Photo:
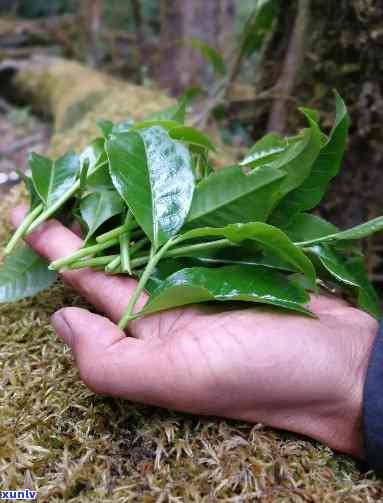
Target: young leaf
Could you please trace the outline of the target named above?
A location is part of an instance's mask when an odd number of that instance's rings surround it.
[[[210,140],[208,136],[197,129],[192,127],[184,126],[178,126],[170,129],[169,134],[171,138],[187,143],[201,147],[204,149],[215,151],[215,147]]]
[[[357,289],[358,293],[358,303],[360,307],[368,312],[373,316],[379,319],[381,316],[381,311],[379,303],[379,299],[365,272],[363,260],[359,258],[355,258],[346,260],[335,252],[329,245],[323,244],[310,247],[309,253],[317,257],[324,268],[339,282],[348,285]]]
[[[80,167],[79,157],[73,152],[69,152],[55,161],[52,161],[45,157],[35,153],[31,154],[29,161],[32,172],[32,179],[37,192],[48,209],[57,201],[71,188],[75,181]]]
[[[85,241],[88,241],[102,224],[114,216],[122,213],[124,206],[123,202],[119,195],[114,191],[109,191],[103,190],[103,191],[92,193],[83,198],[80,203],[80,211],[81,217],[88,227],[88,232]]]
[[[119,133],[126,132],[130,130],[131,130],[134,125],[134,123],[133,119],[129,119],[118,123],[114,125],[112,129],[112,133]]]
[[[48,269],[48,263],[28,247],[24,246],[19,248],[11,255],[6,259],[0,271],[0,304],[5,303],[14,302],[32,296],[49,287],[53,284],[57,277],[56,273]]]
[[[23,180],[27,188],[29,194],[30,202],[30,210],[34,209],[41,204],[42,201],[34,186],[33,182],[31,178],[32,177],[27,176],[23,173],[20,172],[20,176]]]
[[[89,161],[88,173],[91,173],[96,170],[99,166],[107,161],[107,158],[104,146],[105,144],[105,138],[97,138],[90,143],[81,153],[79,157],[80,163],[82,167],[86,159]]]
[[[278,204],[285,196],[298,187],[307,179],[311,172],[312,167],[320,152],[322,145],[321,132],[316,122],[312,120],[309,114],[305,114],[310,127],[305,130],[303,134],[302,139],[290,145],[282,155],[268,165],[281,170],[287,173],[286,177],[282,182],[280,188],[274,200],[274,205]],[[300,110],[305,113],[304,109]]]
[[[295,242],[300,242],[306,239],[316,239],[338,232],[338,228],[331,223],[316,215],[307,213],[302,213],[295,216],[287,227],[283,227],[283,231]]]
[[[146,234],[156,247],[170,238],[182,227],[189,211],[194,189],[194,178],[192,170],[190,154],[186,147],[180,143],[171,139],[168,134],[163,128],[157,126],[141,131],[121,134],[113,136],[107,143],[107,150],[110,162],[110,169],[113,182],[117,190],[129,206],[135,218]]]
[[[237,301],[254,302],[268,304],[310,315],[310,311],[303,306],[308,303],[309,298],[304,289],[289,280],[284,276],[274,271],[262,267],[252,266],[228,266],[214,269],[199,267],[180,270],[169,277],[155,290],[139,315],[143,315],[185,305],[209,301]]]
[[[318,205],[326,191],[329,183],[338,173],[341,165],[346,144],[350,120],[345,103],[340,96],[336,93],[336,115],[334,125],[327,141],[313,165],[310,175],[303,183],[303,184],[289,194],[287,198],[283,199],[273,215],[274,222],[281,224],[286,224],[297,212],[309,210]]]
[[[153,127],[157,126],[162,128],[168,131],[179,126],[180,126],[179,122],[169,119],[152,119],[150,120],[144,120],[140,122],[135,123],[132,129],[137,130],[147,129]]]
[[[306,257],[302,250],[293,244],[286,234],[279,229],[265,223],[256,222],[240,224],[239,223],[228,225],[222,228],[199,228],[188,231],[182,235],[183,240],[212,236],[225,237],[233,242],[239,243],[246,240],[254,240],[264,249],[271,252],[281,259],[294,267],[298,271],[302,272],[310,280],[312,289],[315,289],[316,273],[311,261]]]
[[[113,122],[112,122],[109,120],[101,119],[97,121],[97,127],[99,128],[102,133],[104,138],[106,139],[112,133],[114,126]]]
[[[287,141],[277,133],[269,133],[262,138],[252,146],[247,155],[240,163],[241,166],[249,166],[253,168],[270,163],[280,157],[283,152],[285,152],[289,145]]]
[[[364,238],[383,230],[383,215],[367,222],[346,230],[328,234],[320,237],[301,241],[298,245],[305,246],[325,242],[339,241],[350,240],[356,240]]]
[[[273,196],[278,190],[286,174],[279,170],[269,167],[261,167],[246,175],[239,166],[232,166],[220,170],[208,176],[197,185],[187,221],[189,227],[210,226],[220,227],[230,223],[257,221],[265,221],[270,213]]]

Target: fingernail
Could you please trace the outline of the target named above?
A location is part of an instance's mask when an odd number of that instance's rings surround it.
[[[70,346],[72,345],[73,333],[72,329],[65,316],[65,309],[62,309],[54,314],[51,319],[51,322],[56,332],[64,341],[64,342]]]

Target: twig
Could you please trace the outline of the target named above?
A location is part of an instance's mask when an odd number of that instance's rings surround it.
[[[2,149],[2,155],[8,155],[20,149],[24,148],[42,140],[41,132],[37,134],[31,136],[16,140],[12,143],[6,147]]]
[[[271,111],[268,124],[268,130],[283,133],[285,132],[287,121],[287,116],[286,97],[291,96],[297,81],[299,70],[303,61],[305,52],[305,43],[310,17],[310,0],[299,0],[298,5],[298,11],[295,20],[293,31],[289,43],[281,74],[276,86],[280,93],[284,98],[275,100],[274,104]]]

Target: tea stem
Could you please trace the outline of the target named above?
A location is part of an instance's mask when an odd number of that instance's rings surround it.
[[[103,250],[116,245],[120,242],[117,238],[103,243],[101,243],[83,248],[66,257],[57,260],[51,263],[49,267],[50,270],[59,270],[64,267],[66,267],[72,263],[84,257],[91,256],[96,254]]]
[[[13,235],[6,247],[4,251],[4,255],[9,255],[14,249],[18,243],[24,236],[28,231],[35,219],[40,215],[43,210],[43,204],[40,204],[26,216],[21,224]]]
[[[62,196],[51,206],[44,211],[32,224],[29,228],[27,232],[28,234],[38,227],[40,225],[47,220],[67,202],[70,198],[74,196],[74,195],[80,187],[80,180],[77,180],[69,190]]]
[[[121,320],[118,325],[120,329],[124,330],[130,320],[137,302],[144,289],[146,284],[150,277],[150,276],[160,260],[161,260],[171,246],[174,246],[177,242],[177,238],[172,238],[158,251],[151,257],[135,289],[129,302],[125,312]]]

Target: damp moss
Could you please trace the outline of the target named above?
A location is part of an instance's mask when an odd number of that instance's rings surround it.
[[[59,283],[32,299],[9,305],[0,305],[0,488],[16,489],[26,484],[40,490],[39,501],[52,503],[62,501],[81,502],[216,502],[350,502],[383,501],[383,485],[371,472],[366,474],[351,458],[337,454],[319,443],[258,425],[185,415],[95,395],[82,384],[72,356],[64,344],[56,338],[49,321],[51,314],[62,306],[88,306],[71,288]],[[65,133],[55,132],[50,153],[60,153],[70,147],[78,148],[94,135],[96,118],[102,117],[120,120],[129,115],[138,118],[169,104],[170,99],[156,91],[143,89],[104,77],[77,64],[60,61],[44,71],[44,79],[51,79],[52,88],[35,76],[33,83],[35,93],[41,87],[54,115],[58,130],[69,107],[85,98],[84,90],[78,83],[76,97],[67,96],[69,73],[74,72],[73,79],[77,79],[80,72],[90,76],[84,85],[89,93],[101,92],[102,82],[108,87],[108,93],[90,108],[74,126]],[[10,233],[8,212],[24,198],[24,191],[18,187],[0,203],[0,250]],[[67,84],[61,82],[65,75]]]

